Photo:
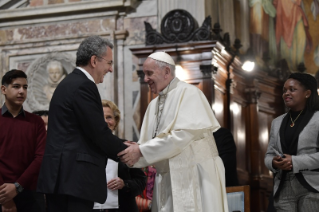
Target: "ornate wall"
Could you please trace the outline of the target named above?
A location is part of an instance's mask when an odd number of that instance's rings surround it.
[[[133,84],[138,84],[137,78],[134,74],[135,69],[130,51],[128,50],[129,46],[144,45],[144,21],[156,24],[156,1],[123,1],[119,0],[109,1],[96,0],[92,1],[66,0],[31,0],[29,5],[23,1],[15,1],[17,5],[0,4],[1,11],[0,16],[0,76],[10,69],[17,68],[27,72],[29,84],[28,97],[24,105],[25,109],[29,111],[48,109],[50,97],[59,81],[72,71],[75,66],[76,51],[81,41],[89,35],[99,35],[109,39],[114,43],[114,74],[107,74],[103,83],[97,85],[102,99],[109,99],[115,101],[118,105],[123,117],[119,126],[119,136],[132,139],[134,134],[132,130],[133,118],[132,110],[139,88]],[[49,62],[54,60],[60,65],[55,74],[53,68],[48,67]],[[1,94],[0,105],[4,103],[4,96]]]
[[[138,141],[139,134],[137,117],[139,117],[139,106],[140,90],[136,71],[138,67],[137,59],[132,54],[130,48],[145,46],[145,32],[144,21],[149,22],[153,28],[159,31],[161,19],[168,12],[177,8],[183,8],[192,14],[200,27],[207,15],[212,16],[212,23],[220,21],[225,32],[229,32],[232,40],[242,32],[235,33],[234,10],[233,0],[212,0],[201,0],[196,2],[188,0],[107,0],[29,0],[0,1],[0,77],[7,71],[13,68],[20,68],[28,74],[30,82],[38,82],[30,87],[29,97],[24,106],[29,111],[48,108],[47,92],[52,92],[56,83],[52,82],[46,66],[50,60],[56,60],[61,63],[65,74],[69,73],[75,65],[75,53],[81,41],[86,37],[93,34],[109,38],[115,44],[114,53],[114,73],[106,76],[103,84],[98,85],[102,99],[111,99],[117,103],[122,113],[122,118],[119,128],[119,136]],[[1,94],[0,105],[4,103],[4,98]],[[51,89],[43,89],[49,82]]]

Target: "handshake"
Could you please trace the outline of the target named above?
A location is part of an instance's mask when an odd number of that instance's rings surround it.
[[[124,144],[128,146],[126,149],[118,153],[117,156],[121,159],[119,160],[127,165],[127,166],[132,167],[142,156],[141,152],[139,148],[139,145],[135,142],[129,141],[125,141]]]

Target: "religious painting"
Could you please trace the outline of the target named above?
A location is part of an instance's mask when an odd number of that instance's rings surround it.
[[[48,110],[50,101],[55,90],[57,86],[66,76],[69,73],[74,69],[75,65],[74,66],[75,59],[70,55],[66,53],[51,53],[35,60],[29,65],[26,71],[28,78],[28,85],[29,83],[27,103],[29,107],[32,111],[37,110]]]
[[[253,54],[257,56],[256,60],[258,64],[262,66],[262,58],[268,55],[270,60],[269,64],[273,65],[277,62],[282,59],[286,60],[291,71],[297,71],[297,66],[304,64],[307,72],[313,74],[319,70],[319,0],[249,0],[250,14],[250,44]]]

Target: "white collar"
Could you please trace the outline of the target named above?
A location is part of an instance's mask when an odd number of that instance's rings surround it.
[[[86,70],[82,68],[77,66],[76,68],[83,72],[87,77],[88,79],[95,83],[94,79],[93,78]]]
[[[175,76],[166,87],[160,92],[159,91],[159,96],[165,95],[171,90],[177,86],[172,86],[170,89],[170,85],[173,84],[174,84],[174,83],[177,78]]]

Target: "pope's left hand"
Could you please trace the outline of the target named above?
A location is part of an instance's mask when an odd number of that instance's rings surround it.
[[[118,156],[120,157],[121,162],[125,163],[130,167],[131,167],[139,160],[142,155],[140,151],[139,146],[137,143],[130,143],[128,147],[117,155]]]
[[[4,183],[4,184],[0,186],[0,204],[4,204],[9,201],[13,199],[17,194],[16,187],[13,183]]]

